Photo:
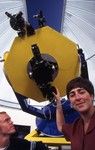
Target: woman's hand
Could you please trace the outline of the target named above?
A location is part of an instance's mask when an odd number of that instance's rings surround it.
[[[61,98],[60,95],[59,91],[56,87],[56,94],[54,91],[53,94],[54,96],[56,101],[60,101]]]

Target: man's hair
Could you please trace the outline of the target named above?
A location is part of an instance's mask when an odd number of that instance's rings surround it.
[[[4,111],[2,111],[1,113],[0,111],[0,116],[4,114],[8,114]]]
[[[7,114],[5,113],[7,112],[4,111],[0,112],[0,114]]]
[[[69,94],[71,90],[78,87],[83,88],[89,93],[89,94],[94,96],[94,88],[92,83],[90,83],[92,82],[87,79],[85,79],[81,77],[76,77],[78,78],[75,78],[70,81],[69,82],[66,87],[66,93],[68,98],[69,98]]]

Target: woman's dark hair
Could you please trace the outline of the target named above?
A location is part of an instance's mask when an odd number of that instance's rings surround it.
[[[85,79],[81,77],[78,77],[73,79],[67,84],[66,89],[66,93],[68,98],[69,98],[69,94],[71,90],[78,87],[83,88],[88,91],[89,94],[94,96],[94,88],[92,83],[90,83],[92,82],[87,79]]]

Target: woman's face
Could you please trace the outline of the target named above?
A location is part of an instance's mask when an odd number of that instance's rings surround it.
[[[78,87],[73,89],[72,89],[69,94],[69,98],[72,105],[75,110],[81,113],[88,111],[93,105],[93,95],[90,95],[87,90],[86,90],[83,88]]]

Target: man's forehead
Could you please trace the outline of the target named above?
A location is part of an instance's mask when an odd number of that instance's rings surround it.
[[[7,113],[4,113],[0,114],[0,120],[2,120],[6,118],[9,118],[9,115]]]

